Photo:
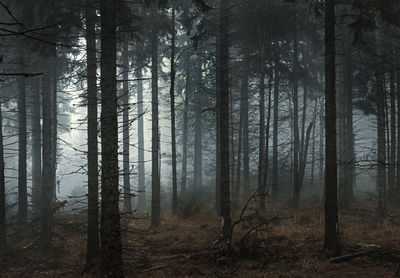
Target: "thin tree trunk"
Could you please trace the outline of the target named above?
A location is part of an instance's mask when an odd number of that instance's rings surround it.
[[[185,60],[186,66],[185,100],[184,102],[183,125],[183,133],[182,138],[183,136],[182,155],[182,169],[181,192],[184,197],[186,195],[186,191],[187,173],[187,162],[188,140],[188,113],[189,109],[190,89],[191,91],[190,84],[190,77],[191,79],[190,70],[190,57],[188,53]]]
[[[220,144],[221,139],[220,120],[220,84],[221,58],[220,54],[221,50],[221,40],[219,34],[216,37],[216,74],[215,72],[216,78],[216,104],[215,108],[216,112],[216,177],[215,182],[216,180],[215,196],[216,210],[217,216],[221,216],[221,202],[220,204],[221,196],[221,160],[220,153],[221,155]],[[220,23],[218,18],[218,23],[216,29],[217,34],[221,33],[219,29]]]
[[[396,152],[396,113],[395,84],[395,80],[394,73],[392,70],[390,73],[390,132],[391,136],[390,145],[390,161],[388,177],[388,194],[389,200],[388,200],[390,204],[395,204],[395,174]]]
[[[161,222],[160,209],[160,180],[159,157],[159,122],[158,115],[159,111],[158,106],[158,37],[157,30],[151,30],[151,54],[152,64],[151,68],[152,84],[152,191],[151,214],[151,226],[155,228],[159,227]],[[152,6],[154,15],[156,12],[156,7]],[[154,29],[157,27],[153,27]]]
[[[294,118],[293,127],[294,131],[293,133],[294,137],[293,162],[293,204],[294,208],[298,208],[299,206],[300,191],[299,178],[299,135],[298,118],[299,114],[298,109],[298,101],[299,97],[298,92],[298,82],[297,78],[298,62],[298,40],[297,36],[298,31],[296,26],[294,43],[293,60],[293,120]]]
[[[177,188],[177,176],[176,145],[176,141],[175,118],[175,38],[176,34],[175,29],[175,10],[173,6],[172,11],[172,25],[171,48],[171,82],[170,91],[171,123],[171,128],[172,160],[172,177],[173,187],[172,206],[172,210],[174,214],[176,214],[178,205]]]
[[[266,195],[268,194],[267,189],[268,181],[269,159],[269,148],[270,130],[271,112],[272,90],[272,72],[269,78],[268,100],[268,104],[267,121],[265,132],[265,144],[264,165],[262,182],[262,186],[260,189],[261,196],[260,197],[260,210],[265,213],[265,203]]]
[[[398,120],[397,129],[397,135],[398,133],[397,140],[397,154],[396,181],[396,201],[399,202],[400,198],[400,72],[397,72],[396,78],[397,84],[397,96],[396,94],[397,102],[397,108],[398,106],[397,115]]]
[[[45,72],[42,79],[43,85],[42,108],[43,106],[43,126],[42,133],[43,143],[42,150],[43,164],[41,196],[41,247],[41,251],[45,254],[50,250],[52,241],[52,213],[51,204],[53,197],[53,191],[54,189],[52,175],[52,121],[53,123],[51,107],[51,88],[50,84],[51,80],[49,72]]]
[[[18,95],[18,215],[19,221],[24,222],[26,221],[28,208],[27,193],[27,129],[26,123],[27,119],[26,114],[26,86],[25,77],[17,77]],[[20,72],[24,72],[25,68],[24,53],[23,46],[21,46],[19,57],[19,68]],[[22,40],[20,43],[23,44]]]
[[[35,78],[32,82],[33,86],[32,91],[32,205],[34,210],[39,209],[40,196],[42,180],[42,164],[41,147],[41,118],[40,89],[40,78]]]
[[[265,134],[265,65],[264,54],[262,50],[262,57],[260,57],[262,62],[261,66],[259,94],[260,99],[259,102],[259,117],[260,115],[259,122],[259,150],[258,173],[258,189],[260,190],[262,189],[264,169],[265,167],[264,163],[265,161],[265,139],[266,141]],[[247,198],[249,193],[246,191],[244,197]],[[262,194],[262,192],[259,193]]]
[[[138,122],[138,177],[138,198],[137,209],[146,209],[146,196],[145,179],[144,142],[144,136],[143,103],[143,80],[142,82],[143,76],[142,70],[141,68],[136,71],[136,73],[138,80],[137,102],[138,102],[137,106]]]
[[[125,41],[122,45],[122,54],[123,72],[122,76],[123,80],[122,102],[123,118],[123,174],[123,189],[124,193],[123,198],[123,210],[126,212],[131,212],[132,210],[131,194],[130,175],[130,149],[129,151],[130,143],[130,126],[129,113],[130,109],[129,98],[129,69],[129,52],[128,45]]]
[[[319,134],[319,175],[318,173],[319,178],[320,192],[323,196],[324,188],[324,138],[324,103],[322,99],[322,97],[320,101],[319,118],[319,123],[320,127]]]
[[[338,233],[337,229],[338,225],[337,187],[337,162],[336,139],[336,75],[335,62],[336,58],[335,39],[335,0],[326,0],[325,5],[325,91],[325,109],[326,113],[325,122],[325,138],[326,142],[325,147],[326,158],[325,179],[325,237],[324,248],[328,256],[336,256],[340,251],[338,244]]]
[[[52,71],[52,86],[53,84],[52,91],[51,101],[52,119],[52,155],[51,168],[52,174],[53,192],[52,203],[55,204],[56,200],[58,181],[57,183],[57,178],[56,174],[57,170],[57,138],[58,134],[57,129],[58,122],[57,115],[58,110],[57,103],[57,97],[58,87],[57,85],[58,81],[58,77],[57,70]]]
[[[279,96],[280,78],[279,74],[278,61],[275,61],[275,67],[274,71],[275,71],[274,91],[274,95],[273,118],[273,154],[272,177],[272,197],[275,199],[278,195],[278,159],[279,161],[278,154],[278,134],[279,108]]]
[[[383,74],[384,73],[378,72],[376,74],[377,89],[376,93],[377,117],[377,142],[378,146],[377,153],[377,162],[378,166],[377,173],[377,180],[378,202],[378,220],[381,225],[383,223],[383,219],[386,213],[386,153],[386,148],[385,127],[386,123],[385,116],[385,106]]]
[[[88,126],[88,202],[88,218],[87,241],[87,265],[92,264],[99,252],[99,229],[98,188],[99,187],[98,158],[97,109],[97,69],[95,25],[96,11],[93,7],[90,7],[90,0],[86,0],[86,41],[87,63],[87,92]]]
[[[229,173],[230,169],[229,160],[229,0],[221,0],[220,5],[220,27],[219,31],[220,41],[220,63],[219,67],[220,73],[219,75],[220,79],[219,86],[220,84],[219,94],[220,92],[219,105],[220,127],[220,163],[221,167],[220,174],[220,204],[221,208],[220,227],[220,235],[222,240],[228,240],[231,235],[231,225],[230,202],[230,186]]]
[[[5,171],[4,156],[3,133],[3,120],[2,116],[1,103],[0,104],[0,254],[1,254],[5,251],[7,246],[6,227],[6,210],[5,189]]]
[[[116,1],[100,0],[101,28],[101,109],[101,159],[102,163],[101,186],[101,268],[103,276],[112,277],[124,277],[123,271],[120,220],[119,207],[119,192],[118,185],[119,181],[118,158],[118,121],[116,79],[116,12],[117,8]]]
[[[317,113],[318,99],[315,99],[314,111],[313,116],[313,121],[312,136],[313,140],[312,145],[312,156],[311,175],[311,180],[310,187],[311,191],[314,191],[315,170],[315,148],[316,142],[315,138],[316,122]]]
[[[195,82],[196,82],[195,109],[195,131],[194,154],[194,185],[193,192],[197,192],[201,189],[202,183],[202,127],[201,96],[200,97],[202,75],[201,62],[199,61],[196,63],[200,63],[196,67],[196,78]]]

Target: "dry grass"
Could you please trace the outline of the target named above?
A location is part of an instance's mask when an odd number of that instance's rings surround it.
[[[186,219],[168,214],[163,215],[162,227],[157,230],[149,230],[149,218],[132,220],[127,218],[122,220],[125,270],[126,277],[280,277],[304,278],[321,277],[366,277],[394,277],[398,267],[398,263],[367,257],[361,257],[345,263],[334,264],[321,257],[321,251],[323,244],[323,228],[324,218],[323,211],[319,209],[302,209],[297,212],[276,207],[269,203],[270,210],[265,214],[255,214],[246,221],[235,228],[232,245],[233,249],[232,255],[217,262],[208,255],[217,236],[218,222],[214,211],[199,210]],[[50,256],[41,257],[37,246],[31,242],[29,235],[15,243],[8,255],[0,258],[0,277],[81,277],[85,259],[85,236],[83,230],[77,233],[70,229],[64,228],[58,230],[62,237],[56,237],[56,247]],[[387,221],[380,227],[376,223],[376,216],[372,211],[355,210],[340,213],[341,239],[344,253],[350,253],[360,249],[360,245],[374,244],[389,248],[400,248],[400,226]],[[272,222],[253,233],[244,246],[239,244],[241,238],[252,226],[277,215],[286,219]],[[99,273],[84,274],[85,277],[99,277]],[[240,212],[235,212],[235,220]],[[249,210],[248,214],[252,215],[253,211]]]

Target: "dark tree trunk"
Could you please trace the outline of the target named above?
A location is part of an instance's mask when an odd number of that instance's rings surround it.
[[[262,57],[260,57],[261,61],[260,85],[259,90],[259,129],[259,140],[258,175],[258,189],[260,190],[260,194],[262,195],[263,177],[265,165],[264,166],[265,158],[265,139],[266,141],[265,134],[265,65],[264,54],[262,50]],[[248,190],[244,195],[246,199],[248,196],[249,192]]]
[[[229,160],[229,8],[229,0],[221,0],[220,5],[220,30],[219,28],[220,46],[219,52],[220,60],[219,68],[220,72],[219,76],[220,80],[219,84],[220,86],[219,90],[220,96],[219,100],[220,140],[220,190],[220,229],[220,235],[223,240],[228,240],[231,235],[231,225],[230,202],[230,186],[229,173],[230,169]]]
[[[101,0],[100,4],[101,24],[101,110],[101,159],[102,163],[101,186],[101,269],[104,277],[123,277],[122,252],[119,206],[119,193],[118,184],[119,180],[118,157],[118,123],[117,102],[116,77],[116,1]]]
[[[335,0],[326,0],[325,5],[325,99],[325,109],[326,113],[325,120],[325,138],[326,142],[325,147],[326,158],[325,173],[325,237],[324,248],[328,256],[336,256],[340,251],[338,244],[338,233],[337,229],[338,225],[337,187],[337,163],[336,140],[336,81],[335,62],[336,58],[335,39]]]
[[[315,102],[313,116],[312,138],[312,149],[311,168],[311,177],[310,188],[312,192],[314,192],[314,188],[315,172],[315,148],[316,142],[315,137],[316,123],[317,113],[318,99],[315,99]]]
[[[397,113],[398,122],[397,127],[397,153],[396,182],[396,201],[398,202],[400,199],[400,72],[397,72],[397,77],[396,75],[397,83],[397,96],[396,94],[398,108]]]
[[[146,200],[145,177],[145,173],[144,140],[144,136],[143,103],[143,80],[142,82],[143,76],[142,70],[141,68],[136,71],[138,81],[137,102],[138,102],[137,106],[138,122],[138,177],[138,198],[137,209],[146,209]]]
[[[172,179],[173,187],[172,206],[172,210],[175,215],[177,212],[178,203],[177,184],[177,178],[176,143],[175,117],[175,39],[176,35],[175,28],[175,10],[176,9],[172,8],[172,24],[171,47],[171,77],[170,94],[171,124],[171,128],[172,160]]]
[[[246,79],[244,80],[245,82],[243,89],[243,95],[241,99],[243,107],[242,115],[243,119],[242,118],[243,124],[243,169],[243,201],[246,202],[248,197],[248,193],[250,190],[250,154],[249,131],[249,75],[249,68],[248,73]],[[250,63],[249,66],[250,68]]]
[[[96,9],[90,6],[90,0],[86,0],[86,35],[87,69],[87,92],[88,126],[88,201],[88,218],[87,241],[87,265],[92,264],[99,252],[99,232],[98,223],[99,219],[98,198],[98,189],[99,185],[98,178],[98,160],[97,113],[97,78],[96,74],[97,70],[96,45],[95,25],[96,13]]]
[[[320,104],[319,119],[320,130],[319,131],[319,177],[320,193],[323,195],[325,182],[324,181],[324,102],[321,100]]]
[[[158,36],[157,32],[156,27],[152,27],[154,28],[151,32],[151,56],[152,64],[151,68],[152,84],[152,191],[151,214],[151,226],[155,228],[159,227],[161,223],[160,208],[160,180],[159,157],[159,120],[158,115],[159,111],[158,106]],[[153,12],[156,15],[156,7],[152,6]]]
[[[187,171],[187,162],[188,140],[188,115],[189,109],[190,89],[191,91],[190,84],[190,77],[191,79],[190,70],[190,58],[189,60],[190,55],[188,53],[185,58],[186,68],[185,100],[184,103],[183,126],[183,133],[182,137],[183,142],[182,149],[182,172],[181,189],[181,193],[184,197],[186,195],[186,191]]]
[[[396,199],[395,196],[395,176],[396,154],[396,110],[395,87],[395,80],[394,73],[392,70],[390,73],[390,127],[390,134],[391,138],[390,143],[390,163],[388,171],[388,195],[389,199],[388,200],[390,204],[395,204]]]
[[[53,188],[53,193],[52,200],[53,206],[56,202],[57,188],[58,184],[56,175],[57,169],[57,138],[58,134],[57,129],[58,122],[57,115],[57,97],[58,87],[57,85],[58,81],[58,77],[57,70],[53,70],[51,78],[52,78],[52,85],[51,106],[52,128],[51,127],[52,141],[52,151],[51,172]],[[54,49],[55,52],[55,46]]]
[[[201,88],[202,74],[201,63],[198,59],[195,73],[196,71],[195,81],[196,85],[195,106],[195,131],[194,154],[194,185],[193,192],[197,192],[201,189],[202,183],[202,115]]]
[[[6,229],[6,212],[5,191],[5,170],[4,157],[3,134],[3,121],[2,117],[1,104],[0,105],[0,254],[2,254],[5,250],[7,246]]]
[[[386,126],[385,113],[385,100],[384,93],[385,95],[384,86],[383,73],[378,70],[376,76],[376,84],[377,88],[376,95],[377,117],[377,142],[378,146],[377,151],[377,180],[378,202],[378,220],[381,225],[383,223],[383,219],[386,213],[386,139],[385,124]]]
[[[32,82],[33,86],[32,87],[32,205],[34,210],[38,210],[40,207],[39,205],[40,199],[42,180],[42,157],[41,153],[42,149],[41,138],[41,114],[40,93],[41,95],[40,86],[40,78],[34,78]]]
[[[54,189],[52,171],[52,126],[53,118],[52,120],[51,99],[52,90],[50,85],[51,83],[50,72],[45,72],[42,79],[43,85],[42,107],[43,111],[43,126],[42,133],[43,143],[42,150],[43,164],[41,196],[41,249],[42,253],[46,253],[50,250],[52,241],[52,212],[51,203],[53,199]]]
[[[26,123],[27,119],[26,114],[26,86],[25,77],[17,77],[18,95],[18,217],[20,222],[25,222],[27,217],[27,174],[27,129]],[[19,56],[19,71],[24,73],[25,69],[24,52],[21,45]]]
[[[296,26],[295,37],[293,47],[294,47],[293,56],[293,116],[293,135],[294,137],[293,148],[293,205],[294,209],[299,207],[300,190],[299,179],[299,127],[298,118],[299,114],[298,109],[298,101],[299,97],[298,92],[298,80],[297,76],[298,64],[298,31]]]
[[[123,74],[122,73],[123,81],[122,103],[123,117],[123,185],[124,197],[123,210],[126,212],[131,212],[132,210],[131,194],[130,177],[130,149],[129,151],[130,143],[130,134],[129,136],[130,128],[129,113],[130,109],[129,98],[129,69],[129,52],[128,45],[125,41],[122,46]]]
[[[280,81],[279,77],[278,60],[275,62],[274,91],[274,95],[273,118],[273,148],[272,183],[272,197],[277,199],[278,193],[278,138],[278,132],[279,110],[278,112],[279,104],[279,93]]]
[[[272,72],[269,78],[268,102],[267,123],[266,122],[265,134],[265,147],[264,162],[263,175],[262,182],[262,186],[260,189],[261,196],[260,197],[260,210],[265,213],[265,203],[266,195],[268,194],[267,189],[268,182],[269,160],[269,147],[270,131],[271,113],[272,91]]]

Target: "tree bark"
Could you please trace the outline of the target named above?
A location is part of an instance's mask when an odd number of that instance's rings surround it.
[[[279,91],[280,83],[279,74],[278,61],[275,61],[274,78],[275,78],[274,85],[274,95],[273,118],[273,148],[272,183],[272,197],[275,199],[278,195],[278,159],[279,161],[278,152],[278,134],[279,130],[278,129],[279,113],[278,108],[279,110]]]
[[[195,70],[196,74],[195,79],[196,87],[195,85],[196,90],[195,99],[195,131],[194,154],[194,184],[193,191],[194,193],[198,192],[201,188],[202,184],[202,111],[201,113],[202,107],[201,97],[200,95],[201,90],[202,72],[200,59],[196,61],[197,65]]]
[[[395,196],[395,176],[396,154],[396,110],[395,87],[395,82],[394,73],[392,70],[390,73],[390,134],[391,138],[390,143],[390,163],[388,171],[388,195],[389,199],[388,200],[390,204],[395,204],[396,199]]]
[[[384,96],[385,92],[384,90],[383,73],[378,69],[376,73],[376,84],[377,88],[376,93],[377,119],[377,166],[378,164],[377,173],[377,180],[378,202],[378,221],[381,225],[383,223],[383,219],[386,213],[386,136],[385,127],[386,123],[385,116],[385,100]]]
[[[176,35],[175,26],[175,10],[173,6],[172,11],[172,23],[171,46],[171,73],[170,98],[171,120],[171,137],[172,151],[171,149],[172,155],[172,181],[173,185],[172,208],[173,213],[176,214],[178,206],[177,181],[177,169],[176,139],[175,116],[175,56],[175,39]]]
[[[299,99],[298,90],[298,80],[297,76],[298,64],[298,31],[296,26],[295,37],[293,47],[294,47],[293,56],[293,81],[292,79],[293,85],[293,128],[294,130],[293,135],[294,139],[293,146],[293,207],[297,209],[299,206],[300,191],[299,178],[299,129],[298,124],[299,126],[298,119],[298,97]]]
[[[220,63],[219,68],[220,72],[219,76],[220,80],[219,84],[220,86],[219,90],[220,96],[219,100],[220,140],[220,177],[220,236],[222,240],[229,240],[231,233],[230,195],[230,177],[229,173],[230,169],[229,160],[229,28],[229,0],[221,0],[220,5],[220,26],[219,30],[220,44],[219,54],[220,58]]]
[[[146,208],[146,198],[145,177],[145,173],[144,140],[144,136],[143,103],[143,80],[142,82],[143,76],[142,70],[141,68],[136,71],[136,75],[138,80],[137,103],[138,102],[137,106],[138,122],[138,161],[138,199],[137,208],[142,210]]]
[[[123,81],[122,101],[123,119],[123,189],[124,193],[123,204],[123,210],[126,212],[131,212],[132,210],[131,194],[130,175],[130,149],[129,151],[130,143],[130,128],[129,113],[130,109],[129,98],[129,67],[129,53],[128,44],[125,42],[123,42],[122,47],[122,51],[123,75],[122,73]]]
[[[25,77],[17,77],[18,97],[18,218],[21,223],[26,222],[28,208],[27,191],[27,128],[26,124],[27,120],[26,113],[26,86]],[[24,73],[25,69],[25,60],[23,46],[21,45],[19,52],[19,71]],[[21,44],[24,42],[20,41]]]
[[[154,26],[153,30],[151,30],[151,54],[152,64],[151,68],[152,84],[152,191],[151,214],[151,226],[155,228],[159,227],[161,222],[160,209],[160,189],[159,154],[159,122],[158,115],[159,111],[158,106],[158,35],[158,31]],[[152,10],[153,14],[156,14],[156,8],[153,4]]]
[[[101,146],[102,150],[101,155],[102,164],[101,185],[101,268],[103,276],[110,277],[123,277],[121,237],[119,205],[119,193],[118,184],[119,180],[118,159],[118,124],[117,101],[116,78],[116,12],[117,6],[116,1],[104,0],[100,0],[101,27],[101,109]]]
[[[33,87],[32,90],[32,205],[34,210],[38,210],[40,207],[40,198],[42,183],[42,157],[41,153],[42,149],[41,134],[41,114],[40,93],[41,95],[40,86],[40,79],[37,77],[32,80]]]
[[[181,192],[184,197],[186,195],[187,185],[187,162],[188,140],[188,121],[189,103],[191,86],[190,81],[191,83],[190,66],[190,56],[188,53],[185,58],[186,69],[185,94],[184,106],[183,121],[183,133],[182,138],[183,142],[182,147],[182,171],[181,188]]]
[[[337,229],[338,225],[337,187],[337,168],[336,123],[336,81],[335,62],[336,58],[335,39],[335,0],[326,0],[325,5],[325,109],[326,113],[325,120],[325,141],[326,139],[325,150],[326,155],[325,162],[325,235],[324,248],[328,256],[337,256],[340,251],[338,247],[338,233]]]
[[[90,0],[86,0],[86,16],[86,37],[87,67],[87,92],[88,126],[88,202],[88,218],[87,241],[87,265],[92,264],[99,252],[99,228],[98,189],[99,185],[98,176],[98,136],[97,132],[98,128],[97,121],[97,75],[96,41],[95,28],[96,12],[95,8],[90,7]]]
[[[3,122],[1,106],[2,106],[0,103],[0,254],[2,254],[4,250],[5,251],[7,246],[6,229],[6,210],[5,189],[5,171],[4,156],[3,133]]]

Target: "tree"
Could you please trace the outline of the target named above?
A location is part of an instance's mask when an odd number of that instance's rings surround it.
[[[99,251],[99,234],[98,223],[99,219],[98,198],[98,174],[98,160],[97,107],[97,76],[96,39],[95,31],[96,12],[95,8],[91,6],[90,0],[86,0],[85,14],[86,24],[86,34],[87,70],[87,98],[88,120],[88,154],[87,158],[88,162],[88,218],[87,241],[87,265],[89,265],[93,262]]]
[[[101,183],[101,267],[103,275],[109,277],[123,277],[122,252],[121,241],[120,218],[118,203],[119,203],[118,176],[119,176],[118,165],[118,137],[117,104],[116,79],[116,17],[117,1],[107,0],[100,0],[101,28],[101,121],[101,146],[102,150],[101,155],[102,166]]]
[[[172,7],[172,22],[171,45],[171,74],[170,72],[171,77],[170,92],[171,126],[172,162],[172,178],[173,188],[172,205],[172,209],[173,213],[177,213],[178,202],[177,185],[177,177],[176,140],[175,115],[175,78],[176,72],[175,67],[176,69],[175,60],[175,42],[176,38],[175,23],[175,9],[176,8]]]
[[[218,34],[220,42],[219,53],[219,75],[219,113],[220,143],[219,147],[220,155],[220,217],[221,238],[225,240],[229,239],[231,234],[230,196],[230,177],[229,173],[230,169],[229,162],[229,9],[230,9],[228,0],[221,0],[220,3],[219,13],[220,19],[219,34]]]
[[[336,140],[336,85],[335,58],[336,54],[335,43],[335,0],[326,0],[325,3],[325,109],[326,113],[325,120],[325,170],[325,235],[324,248],[328,256],[336,256],[340,251],[338,245],[337,231],[338,221],[337,192],[337,163]]]
[[[131,212],[132,210],[130,178],[130,154],[129,150],[130,144],[130,134],[129,136],[130,128],[129,113],[130,109],[129,96],[129,52],[128,42],[122,42],[122,55],[123,71],[122,75],[123,79],[122,102],[123,120],[123,178],[124,200],[124,204],[123,208],[125,212]]]
[[[5,250],[7,246],[6,229],[6,211],[5,188],[5,177],[4,172],[5,168],[4,159],[3,133],[3,120],[1,108],[2,105],[0,103],[0,254]]]
[[[159,227],[161,223],[160,192],[160,180],[159,157],[159,139],[159,130],[158,87],[158,27],[153,25],[151,31],[150,37],[151,51],[151,67],[152,85],[151,89],[152,95],[152,160],[152,190],[151,213],[151,226],[155,228]],[[157,13],[157,9],[154,3],[151,6],[151,12],[154,17]]]

